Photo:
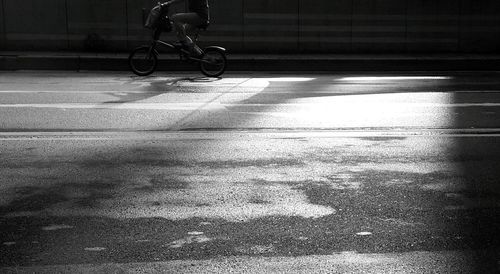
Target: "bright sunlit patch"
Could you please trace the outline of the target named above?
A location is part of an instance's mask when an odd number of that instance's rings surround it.
[[[448,80],[452,78],[448,76],[372,76],[370,77],[346,77],[338,79],[336,80],[339,81],[355,82],[358,81],[391,81],[412,80]]]
[[[287,83],[294,82],[305,82],[314,80],[316,78],[300,77],[274,77],[272,78],[252,78],[247,81],[246,81],[239,86],[244,87],[260,87],[264,88],[268,86],[272,82],[283,82]]]
[[[305,82],[314,80],[316,78],[298,77],[275,77],[273,78],[263,78],[270,82]]]
[[[452,126],[454,122],[452,112],[455,105],[453,101],[453,94],[449,93],[392,93],[390,94],[375,94],[331,96],[292,99],[274,110],[279,115],[294,120],[295,125],[313,125],[320,128],[326,128],[353,127],[362,128],[385,127],[410,127],[443,128]]]

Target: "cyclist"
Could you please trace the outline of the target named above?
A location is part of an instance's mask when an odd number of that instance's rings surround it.
[[[209,21],[209,9],[208,0],[171,0],[161,4],[167,6],[181,2],[188,1],[188,12],[184,13],[179,13],[172,15],[171,19],[172,21],[179,40],[185,48],[186,47],[193,54],[198,55],[202,53],[195,46],[195,45],[192,39],[187,35],[188,31],[199,26],[208,25]]]

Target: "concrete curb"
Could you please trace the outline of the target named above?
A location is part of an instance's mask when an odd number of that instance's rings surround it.
[[[258,55],[228,54],[228,71],[369,71],[405,71],[426,70],[441,71],[474,70],[500,70],[500,55],[434,55],[430,56],[422,55],[417,56],[401,55]],[[45,53],[8,52],[4,53],[0,52],[0,70],[100,70],[125,71],[129,70],[127,62],[128,54],[116,54],[60,53],[49,52]],[[199,67],[194,63],[182,62],[174,56],[162,56],[158,69],[162,71],[196,71]]]

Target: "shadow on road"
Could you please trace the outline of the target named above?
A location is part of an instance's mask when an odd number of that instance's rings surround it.
[[[184,88],[182,84],[189,83],[213,83],[218,81],[222,78],[194,77],[170,77],[148,76],[144,77],[134,76],[130,80],[125,82],[124,85],[139,86],[131,92],[123,91],[114,93],[115,100],[103,102],[106,104],[113,103],[117,104],[124,103],[132,103],[141,101],[160,95],[170,93],[198,93],[203,91],[201,90],[193,90],[188,88]]]
[[[313,174],[319,166],[327,170],[326,176],[312,176],[297,183],[276,179],[255,181],[251,174],[232,184],[287,185],[306,194],[310,203],[335,209],[337,213],[317,219],[297,217],[272,216],[238,223],[200,217],[177,221],[148,216],[147,210],[153,211],[191,189],[194,180],[189,179],[193,172],[201,179],[212,171],[231,167],[272,171],[284,163],[278,156],[266,155],[267,147],[253,147],[256,159],[250,161],[237,157],[246,153],[235,149],[229,153],[233,160],[222,163],[215,160],[206,160],[206,153],[216,153],[223,142],[200,149],[200,140],[180,142],[164,141],[160,144],[152,140],[109,144],[104,141],[68,148],[47,145],[20,151],[0,151],[5,160],[0,165],[4,183],[20,182],[26,186],[9,188],[14,192],[5,195],[15,198],[0,208],[2,265],[25,265],[55,263],[74,263],[166,260],[192,258],[197,259],[229,255],[278,255],[287,256],[327,254],[344,251],[368,252],[395,252],[469,249],[486,251],[474,267],[479,272],[498,268],[500,213],[498,209],[500,202],[500,148],[497,137],[450,137],[448,144],[439,143],[435,149],[431,147],[425,156],[399,155],[393,152],[411,148],[405,142],[410,138],[344,138],[345,144],[329,146],[312,145],[309,151],[284,164],[293,167],[308,167]],[[460,91],[499,91],[500,84],[486,73],[484,81],[455,75],[445,78],[380,80],[355,76],[336,76],[326,83],[316,78],[285,81],[280,76],[266,78],[257,93],[238,102],[242,104],[255,104],[253,111],[260,112],[297,99],[414,92],[455,92],[454,103],[461,103],[471,98],[464,98]],[[115,103],[135,102],[169,92],[198,92],[196,87],[185,87],[179,83],[204,83],[220,80],[203,78],[170,78],[152,77],[131,80],[130,84],[138,82],[144,84],[139,93],[119,95]],[[113,208],[113,202],[126,203],[130,199],[131,212],[138,208],[146,212],[142,218],[133,218],[124,211],[125,218],[89,217],[78,213]],[[400,161],[411,167],[449,165],[436,171],[391,170]],[[229,120],[222,127],[229,129],[242,129],[253,116],[243,115],[238,119]],[[80,256],[73,248],[97,247],[109,243],[107,252]],[[77,229],[62,229],[60,234],[50,234],[40,228],[61,223]],[[186,116],[177,125],[204,117],[194,111]],[[151,204],[142,204],[126,193],[135,193]],[[266,200],[256,196],[251,203],[266,206]],[[427,148],[417,138],[416,143],[423,155]],[[310,140],[298,138],[291,143],[297,146]],[[206,202],[189,206],[197,208],[210,207]],[[457,128],[462,125],[461,116],[455,116]],[[153,196],[166,191],[173,196]],[[282,148],[283,154],[296,147]],[[236,88],[231,92],[242,92],[245,88]],[[225,95],[221,93],[209,103]],[[367,150],[356,150],[358,146]]]

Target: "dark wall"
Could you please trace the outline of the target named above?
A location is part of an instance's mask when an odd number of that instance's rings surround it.
[[[5,35],[4,20],[5,18],[3,5],[3,1],[4,0],[0,1],[0,45],[5,45]]]
[[[204,44],[214,43],[222,45],[234,52],[305,52],[354,53],[377,52],[397,53],[440,52],[500,52],[500,1],[496,0],[286,0],[210,0],[212,21],[209,30],[202,38]],[[150,39],[150,32],[142,27],[142,8],[149,8],[157,1],[145,0],[0,0],[0,50],[76,50],[99,51],[126,51]],[[173,38],[173,34],[166,34],[164,38]],[[182,11],[184,7],[180,5],[175,10]]]

